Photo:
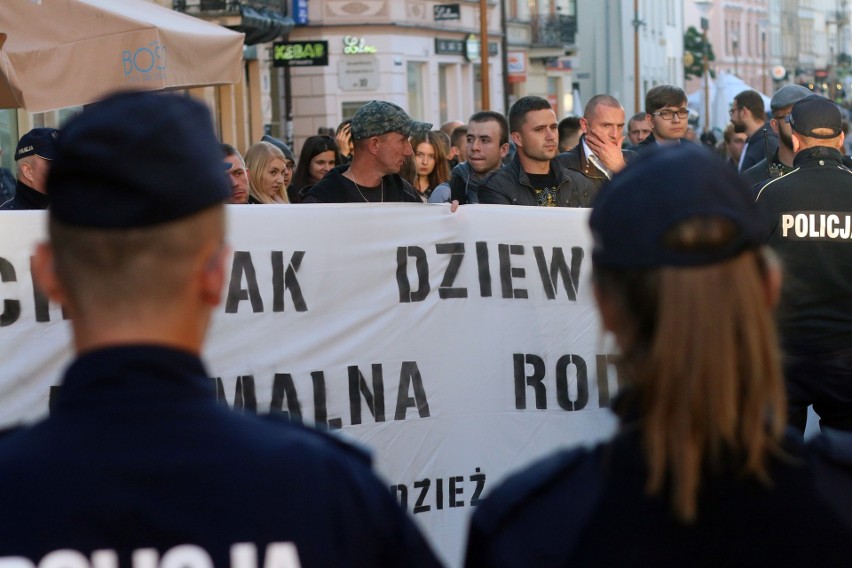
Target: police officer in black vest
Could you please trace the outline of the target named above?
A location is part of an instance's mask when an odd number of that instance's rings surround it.
[[[33,271],[42,290],[70,316],[76,354],[48,419],[0,439],[0,566],[130,567],[238,568],[438,566],[432,552],[360,452],[329,436],[298,425],[239,415],[217,402],[209,376],[199,356],[212,311],[218,305],[225,276],[224,206],[230,194],[209,112],[201,103],[179,96],[125,92],[88,107],[63,130],[48,181],[51,204],[48,225],[49,240],[36,249]]]

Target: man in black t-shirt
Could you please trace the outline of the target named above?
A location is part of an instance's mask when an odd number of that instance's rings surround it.
[[[306,192],[303,203],[423,202],[407,181],[402,179],[399,172],[406,158],[414,154],[408,137],[414,133],[428,131],[432,124],[415,121],[399,106],[385,101],[371,101],[360,108],[355,114],[351,123],[351,136],[354,146],[352,163],[336,167]]]
[[[479,190],[480,203],[539,206],[589,207],[596,192],[595,186],[582,174],[568,168],[556,160],[559,138],[556,116],[549,102],[542,97],[528,96],[517,100],[510,109],[508,118],[512,138],[517,148],[515,157],[507,164],[484,179]]]

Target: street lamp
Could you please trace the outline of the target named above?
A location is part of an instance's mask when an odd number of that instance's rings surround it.
[[[712,7],[712,0],[695,0],[695,4],[702,16],[701,21],[703,48],[703,63],[704,85],[704,124],[703,133],[709,132],[710,117],[709,90],[709,51],[708,46],[709,14]]]
[[[739,78],[738,67],[738,57],[739,39],[739,35],[738,31],[733,31],[732,36],[732,48],[734,59],[734,74]]]

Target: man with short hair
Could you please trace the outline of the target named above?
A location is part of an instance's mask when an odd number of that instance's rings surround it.
[[[591,98],[584,109],[584,115],[580,120],[583,133],[576,147],[559,155],[557,159],[570,168],[581,173],[595,185],[599,190],[602,184],[624,168],[635,153],[629,150],[622,150],[625,115],[624,109],[617,99],[607,94],[599,94]]]
[[[636,146],[651,134],[651,129],[646,112],[640,112],[633,115],[628,122],[628,138],[632,146]]]
[[[646,93],[645,102],[646,117],[652,132],[638,144],[636,150],[644,151],[657,145],[678,144],[687,134],[689,112],[687,108],[687,97],[683,89],[672,85],[659,85],[652,88]]]
[[[461,125],[454,128],[450,136],[452,152],[456,161],[456,165],[467,160],[467,145],[466,141],[467,133],[467,125]]]
[[[556,157],[558,152],[558,127],[555,113],[547,99],[535,96],[526,96],[519,99],[510,108],[508,120],[512,137],[517,149],[515,157],[509,164],[490,174],[481,184],[479,194],[480,203],[537,206],[588,207],[596,192],[596,188],[586,177],[562,164]]]
[[[583,132],[580,121],[580,117],[572,116],[565,117],[558,123],[559,139],[559,152],[566,152],[574,148],[578,143]]]
[[[817,95],[811,95],[796,102],[786,118],[792,128],[792,143],[795,153],[792,171],[765,184],[758,194],[757,202],[766,212],[771,223],[768,244],[778,253],[785,269],[781,300],[778,311],[778,326],[784,350],[790,424],[804,431],[810,404],[819,416],[821,426],[852,431],[852,172],[843,165],[841,150],[844,140],[839,109],[832,101]]]
[[[794,151],[792,145],[792,128],[785,118],[791,111],[794,104],[800,100],[814,93],[802,85],[787,85],[778,90],[770,100],[770,110],[773,115],[769,125],[778,138],[778,145],[770,161],[767,156],[743,172],[743,175],[753,187],[767,180],[776,178],[790,172],[793,168]]]
[[[0,566],[140,566],[316,568],[334,566],[367,567],[440,566],[437,560],[362,453],[329,435],[291,422],[238,413],[217,402],[211,375],[200,358],[205,336],[228,274],[224,203],[230,196],[210,113],[203,104],[187,97],[139,92],[119,94],[89,106],[63,128],[48,186],[52,199],[48,217],[48,242],[37,245],[32,272],[41,290],[69,315],[76,357],[67,370],[49,416],[37,424],[3,436],[0,449]]]
[[[769,125],[766,120],[764,100],[758,91],[747,90],[735,95],[730,112],[730,118],[731,122],[744,128],[748,138],[737,170],[742,173],[762,159],[772,156],[778,147],[778,136]]]
[[[351,163],[342,165],[332,170],[319,182],[312,186],[303,199],[303,203],[379,202],[402,202],[423,203],[409,183],[398,174],[405,160],[414,154],[408,137],[415,133],[429,131],[431,124],[415,121],[400,107],[392,103],[376,100],[363,105],[353,116],[351,124],[351,135],[354,146],[354,154]]]
[[[227,165],[225,173],[229,180],[231,188],[231,195],[229,202],[233,204],[244,204],[248,203],[249,191],[249,171],[246,169],[244,160],[240,153],[233,146],[223,143],[221,147],[224,153],[224,160]]]
[[[462,204],[472,204],[479,203],[479,189],[482,179],[491,172],[500,169],[503,159],[509,151],[509,128],[506,119],[502,114],[492,111],[480,111],[472,115],[467,127],[466,144],[467,161],[461,163],[453,168],[450,182],[439,185],[429,198],[429,203],[443,203],[455,200]]]
[[[736,172],[743,149],[747,138],[745,131],[741,128],[729,122],[723,133],[725,164]]]
[[[15,153],[15,158],[17,169],[15,196],[1,205],[0,210],[26,210],[45,209],[49,206],[50,202],[46,187],[46,182],[51,162],[54,156],[58,131],[52,128],[34,128],[27,133],[19,140]]]

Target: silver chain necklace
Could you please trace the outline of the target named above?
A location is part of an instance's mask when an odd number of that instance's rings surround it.
[[[365,196],[359,184],[355,181],[354,177],[350,172],[350,178],[355,185],[357,190],[359,194],[366,203],[370,203],[368,199]],[[383,178],[381,178],[380,188],[380,192],[381,204],[384,200],[383,183]]]

